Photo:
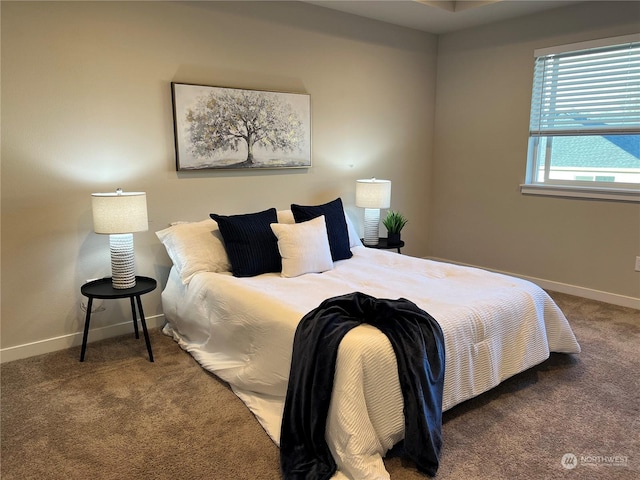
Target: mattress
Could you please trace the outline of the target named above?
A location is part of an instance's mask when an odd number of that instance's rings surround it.
[[[184,286],[174,268],[161,296],[167,323],[165,330],[206,369],[226,381],[253,413],[274,442],[278,443],[295,329],[300,319],[327,298],[357,291],[380,298],[407,298],[434,317],[443,329],[446,351],[443,411],[492,388],[502,381],[547,359],[550,352],[579,353],[580,348],[566,318],[547,293],[531,282],[505,275],[358,246],[352,248],[353,258],[336,262],[333,270],[286,279],[275,273],[239,279],[228,273],[199,272]],[[339,468],[334,478],[371,479],[389,478],[382,460],[386,452],[404,436],[403,404],[392,347],[386,337],[372,326],[362,325],[349,332],[340,345],[326,432],[327,441]]]

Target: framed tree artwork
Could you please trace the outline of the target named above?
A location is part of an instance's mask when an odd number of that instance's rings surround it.
[[[177,170],[216,169],[261,169],[284,168],[307,168],[311,166],[311,131],[310,96],[306,94],[273,92],[197,85],[171,82]]]

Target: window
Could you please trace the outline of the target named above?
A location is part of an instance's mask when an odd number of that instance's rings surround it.
[[[586,197],[636,201],[640,202],[640,35],[628,36],[536,50],[532,98],[526,181],[521,187],[523,193]]]

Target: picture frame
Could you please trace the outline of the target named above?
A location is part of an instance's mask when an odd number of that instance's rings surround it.
[[[289,93],[221,87],[172,82],[171,86],[173,110],[176,159],[176,171],[207,169],[252,169],[311,168],[311,127],[310,94]]]

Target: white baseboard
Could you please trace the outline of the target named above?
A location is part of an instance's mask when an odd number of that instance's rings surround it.
[[[426,257],[432,260],[484,269],[530,281],[545,289],[621,306],[640,310],[640,299],[563,283],[476,266],[434,257]],[[71,334],[7,348],[0,350],[0,363],[2,363],[65,349],[81,345],[83,332],[79,332]],[[89,343],[125,334],[131,332],[131,320],[117,324],[90,330],[89,337]],[[160,327],[164,326],[164,315],[160,314],[146,319],[148,328]]]
[[[483,269],[527,280],[538,285],[544,289],[558,292],[621,306],[640,310],[640,298],[631,297],[592,289],[528,276],[477,266],[435,257],[426,257],[432,260]]]
[[[83,332],[77,332],[75,333],[52,338],[17,346],[0,349],[0,363],[3,363],[70,348],[82,345]],[[88,344],[97,341],[117,336],[124,335],[133,331],[131,319],[129,321],[89,330]],[[162,327],[165,323],[164,314],[149,317],[145,317],[146,323],[148,328]],[[143,335],[141,329],[139,334]]]

